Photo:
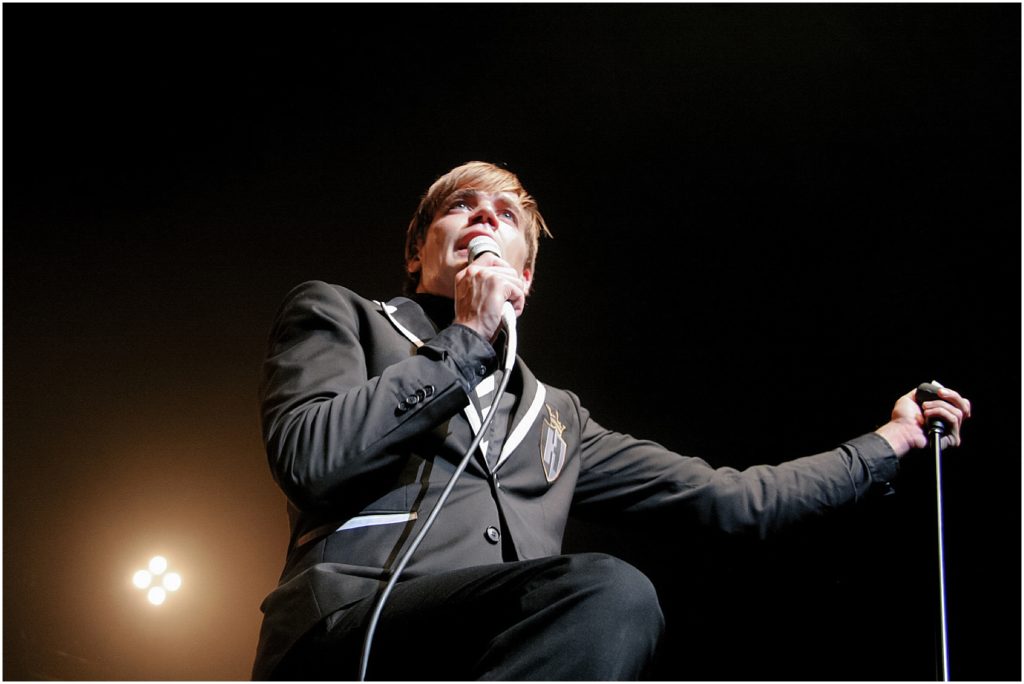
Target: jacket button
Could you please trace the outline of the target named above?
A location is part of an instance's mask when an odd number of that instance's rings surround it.
[[[485,531],[485,536],[488,541],[493,544],[497,544],[500,540],[501,536],[499,530],[493,526],[489,526]]]
[[[427,396],[426,390],[422,388],[416,391],[416,396],[420,401],[424,400]]]
[[[405,402],[411,406],[415,405],[415,404],[419,403],[420,399],[416,394],[412,394],[406,397]]]
[[[477,369],[477,375],[480,377],[484,377],[487,373],[487,369],[485,365],[484,364],[480,364]]]
[[[424,388],[426,397],[429,397],[433,395],[435,391],[435,387],[431,384],[429,384]]]
[[[398,404],[398,411],[400,412],[404,412],[408,410],[409,408],[408,404],[403,401]]]

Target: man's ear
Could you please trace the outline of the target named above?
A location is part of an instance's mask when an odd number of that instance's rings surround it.
[[[522,278],[525,284],[525,294],[529,295],[530,288],[532,281],[532,270],[528,268],[524,268],[522,274]]]
[[[422,245],[420,240],[417,244],[414,255],[408,258],[406,263],[407,273],[410,274],[420,272],[422,265],[419,255],[420,249]]]

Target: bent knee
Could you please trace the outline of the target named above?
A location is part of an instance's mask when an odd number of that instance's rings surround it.
[[[648,577],[632,565],[616,557],[600,553],[588,553],[570,556],[570,571],[585,579],[589,588],[606,609],[615,611],[626,621],[648,621],[659,626],[663,623],[663,617],[656,589]]]

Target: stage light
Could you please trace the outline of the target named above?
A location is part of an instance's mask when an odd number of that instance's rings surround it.
[[[152,574],[146,570],[139,570],[134,575],[132,580],[134,585],[139,588],[142,589],[148,588],[152,581]]]
[[[148,561],[148,570],[144,569],[137,570],[132,577],[132,582],[135,587],[141,590],[146,590],[147,601],[155,606],[162,605],[166,600],[169,592],[176,592],[182,587],[182,576],[177,572],[166,572],[169,566],[168,560],[163,556],[155,556]]]
[[[163,577],[162,584],[165,590],[172,592],[176,591],[181,587],[182,581],[181,577],[178,573],[172,572],[167,574]]]
[[[160,587],[152,587],[147,593],[147,597],[150,603],[154,605],[162,605],[166,599],[166,591]]]
[[[167,559],[162,556],[154,556],[149,562],[149,570],[154,575],[160,575],[166,571],[168,564]]]

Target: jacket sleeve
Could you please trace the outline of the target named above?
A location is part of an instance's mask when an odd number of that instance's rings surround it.
[[[589,517],[621,513],[650,513],[670,510],[698,524],[728,533],[752,534],[762,538],[790,524],[853,503],[873,489],[885,490],[897,473],[898,461],[888,442],[874,432],[849,441],[832,450],[779,464],[754,466],[742,471],[727,467],[714,469],[702,459],[678,455],[657,444],[605,429],[591,419],[588,412],[580,406],[582,467],[574,499],[574,512]]]
[[[402,359],[372,377],[368,370],[372,356],[381,353],[367,337],[373,312],[352,292],[315,280],[299,286],[289,294],[278,315],[272,331],[261,386],[261,412],[263,436],[272,473],[285,494],[301,510],[330,508],[349,487],[357,491],[371,479],[401,467],[405,458],[396,444],[430,430],[458,412],[468,401],[468,392],[478,380],[478,368],[495,364],[493,348],[470,329],[453,324],[412,355]]]

